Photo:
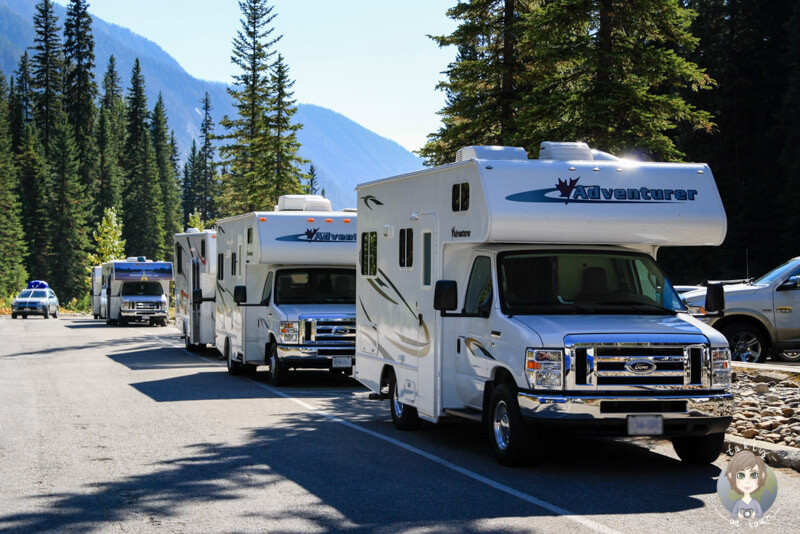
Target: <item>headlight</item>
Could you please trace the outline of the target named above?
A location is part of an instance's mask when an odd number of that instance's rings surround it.
[[[125,310],[129,310],[133,309],[133,302],[127,302],[127,301],[122,303],[122,309]]]
[[[697,305],[697,306],[689,304],[690,303],[684,303],[689,313],[693,315],[705,315],[706,313],[705,309],[701,306]]]
[[[533,388],[563,388],[563,382],[564,352],[560,349],[556,350],[550,349],[536,349],[528,348],[526,351],[526,372],[530,386]]]
[[[725,348],[723,349],[712,349],[711,352],[712,378],[712,387],[723,387],[728,388],[731,384],[731,353],[729,349]]]
[[[281,343],[298,343],[299,337],[299,323],[296,321],[280,321],[280,338]]]

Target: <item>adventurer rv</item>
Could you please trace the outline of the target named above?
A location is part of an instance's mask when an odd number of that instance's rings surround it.
[[[169,285],[173,278],[173,267],[171,262],[154,262],[143,257],[130,257],[125,260],[113,260],[102,265],[101,318],[105,319],[107,324],[117,324],[124,325],[131,321],[146,321],[152,325],[159,324],[166,327],[168,319],[168,305]]]
[[[371,398],[388,398],[393,421],[399,429],[413,429],[423,420],[434,422],[447,415],[488,422],[493,450],[499,462],[511,465],[522,460],[539,437],[552,428],[609,435],[645,435],[671,437],[677,453],[685,462],[710,462],[722,451],[724,432],[731,420],[730,357],[727,341],[719,332],[690,316],[655,259],[660,246],[719,246],[726,234],[726,215],[708,165],[633,162],[590,149],[583,143],[543,143],[539,160],[530,160],[522,147],[467,147],[459,151],[455,163],[359,185],[356,364],[353,375],[373,392]],[[710,310],[721,309],[718,286],[708,304]]]
[[[272,212],[253,212],[217,221],[216,346],[225,358],[230,374],[238,374],[245,370],[254,371],[257,365],[270,365],[270,380],[275,386],[284,383],[289,368],[309,368],[330,369],[335,372],[351,373],[354,358],[355,318],[356,212],[332,212],[330,201],[315,195],[285,195]]]
[[[92,267],[90,284],[91,298],[91,308],[94,319],[100,319],[102,284],[102,264]]]
[[[187,350],[193,351],[205,345],[214,345],[215,325],[214,307],[217,271],[216,230],[207,230],[201,231],[196,228],[189,228],[186,232],[174,235],[175,297],[175,326],[183,334]]]

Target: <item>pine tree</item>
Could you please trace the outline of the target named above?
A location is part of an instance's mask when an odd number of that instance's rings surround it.
[[[78,174],[79,170],[78,153],[71,129],[65,113],[61,117],[56,124],[53,157],[51,168],[53,184],[53,204],[59,208],[52,211],[51,242],[53,260],[49,282],[63,301],[80,298],[87,292],[87,282],[84,269],[87,264],[88,234],[86,219],[88,208],[88,201]]]
[[[19,180],[20,200],[23,207],[22,216],[23,229],[29,254],[26,263],[26,268],[30,276],[35,279],[48,279],[50,270],[50,230],[52,223],[52,183],[49,169],[43,154],[43,150],[36,134],[35,124],[26,125],[17,162]]]
[[[97,188],[95,173],[97,154],[94,134],[96,110],[97,86],[94,80],[94,41],[91,30],[92,19],[87,10],[88,6],[86,0],[70,0],[64,26],[64,49],[65,71],[64,106],[73,131],[78,153],[79,175],[86,191],[93,199]]]
[[[114,208],[106,208],[102,218],[93,232],[92,237],[95,244],[94,247],[95,253],[89,253],[87,267],[90,272],[93,265],[99,265],[117,259],[125,259],[125,240],[122,239],[122,222],[118,217]]]
[[[32,120],[32,103],[31,82],[29,68],[29,63],[27,51],[25,51],[21,57],[19,62],[15,80],[12,84],[12,92],[9,98],[10,109],[9,112],[9,126],[11,133],[11,142],[15,155],[19,154],[24,135],[25,125]]]
[[[284,61],[282,55],[278,54],[271,77],[270,121],[271,133],[271,152],[273,158],[269,175],[273,177],[273,185],[271,189],[272,199],[276,204],[280,195],[301,193],[303,190],[302,181],[304,177],[301,168],[307,161],[299,157],[298,152],[300,145],[297,139],[297,132],[302,128],[302,124],[292,122],[292,118],[296,113],[297,109],[292,90],[294,83],[289,77],[288,67]]]
[[[593,147],[615,153],[636,150],[651,158],[673,160],[683,157],[673,141],[676,125],[682,123],[692,128],[710,131],[713,126],[710,113],[698,109],[686,101],[682,94],[684,87],[700,90],[710,88],[714,82],[699,66],[684,57],[698,44],[689,28],[695,12],[682,7],[681,0],[566,0],[533,4],[521,32],[525,53],[521,58],[524,63],[524,77],[531,87],[522,100],[518,123],[521,143],[535,154],[540,140],[584,140]]]
[[[54,13],[52,0],[42,0],[35,6],[34,23],[35,34],[33,50],[35,51],[31,60],[31,87],[33,95],[33,102],[34,118],[44,151],[45,156],[49,159],[55,134],[55,124],[62,111],[63,67],[63,55],[59,32],[58,20]]]
[[[270,61],[275,52],[272,48],[281,37],[272,37],[274,29],[271,25],[275,16],[267,0],[240,0],[239,5],[243,15],[242,26],[233,42],[232,61],[242,72],[234,76],[234,85],[227,90],[233,98],[238,118],[224,117],[220,124],[229,132],[223,137],[232,142],[220,148],[220,153],[229,167],[225,179],[219,212],[229,214],[269,207],[272,187],[266,175],[274,156],[270,153],[270,131],[268,122],[270,79],[269,75]]]
[[[172,159],[172,149],[168,132],[168,121],[162,96],[160,93],[157,102],[154,108],[150,127],[158,172],[158,179],[161,192],[161,198],[163,209],[163,233],[160,258],[165,258],[169,256],[173,248],[173,235],[181,230],[182,216],[178,178],[174,170]]]
[[[160,259],[164,233],[164,218],[163,195],[159,180],[159,172],[148,124],[148,112],[144,80],[138,58],[134,64],[127,101],[126,130],[127,134],[123,159],[126,178],[123,202],[123,235],[130,256],[145,256],[152,259]]]
[[[7,297],[23,287],[27,277],[24,262],[27,252],[21,219],[21,207],[17,194],[18,186],[16,182],[17,172],[14,163],[11,134],[9,130],[8,119],[11,101],[8,97],[5,77],[0,71],[0,259],[0,298]]]
[[[188,221],[189,215],[198,210],[198,206],[196,190],[197,191],[199,178],[198,176],[199,158],[196,141],[193,139],[190,152],[183,168],[182,193],[183,222]]]
[[[451,35],[432,37],[440,47],[457,46],[457,57],[445,72],[449,78],[436,87],[445,91],[447,98],[446,105],[440,112],[443,124],[439,131],[428,136],[428,142],[419,152],[429,166],[452,162],[457,150],[467,145],[511,145],[515,143],[516,125],[516,114],[522,90],[517,55],[521,17],[527,10],[526,4],[515,0],[473,0],[459,3],[448,10],[447,15],[461,23]]]
[[[197,206],[200,210],[201,216],[205,221],[215,218],[215,207],[214,202],[220,191],[214,161],[215,148],[213,144],[214,134],[214,124],[211,114],[212,108],[209,95],[207,91],[202,101],[203,117],[201,125],[201,143],[198,155],[198,168],[199,184],[196,184],[195,195]]]
[[[97,188],[95,196],[95,203],[94,220],[100,217],[109,209],[113,209],[116,215],[122,212],[122,183],[123,173],[119,163],[119,155],[117,146],[118,134],[114,129],[113,111],[101,106],[96,130],[97,140],[98,158],[97,173]]]
[[[316,168],[312,163],[309,168],[307,185],[306,186],[306,193],[309,194],[316,195],[319,189],[319,187]]]

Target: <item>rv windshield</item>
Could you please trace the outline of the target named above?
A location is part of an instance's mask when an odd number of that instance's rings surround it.
[[[329,269],[319,268],[317,269],[287,269],[277,271],[275,285],[275,304],[355,304],[355,269]]]
[[[551,251],[514,251],[500,254],[498,258],[498,279],[501,307],[504,313],[513,315],[548,314],[673,314],[686,310],[669,281],[652,258],[644,254],[626,253]]]
[[[160,283],[156,282],[127,282],[122,285],[121,294],[123,296],[159,296],[163,295],[163,289]]]

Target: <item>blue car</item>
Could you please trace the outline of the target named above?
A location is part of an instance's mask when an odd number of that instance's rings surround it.
[[[30,315],[42,315],[46,320],[51,315],[57,318],[58,316],[59,302],[53,290],[48,287],[35,287],[22,290],[19,294],[12,302],[12,318],[15,319],[20,315],[23,319]]]

